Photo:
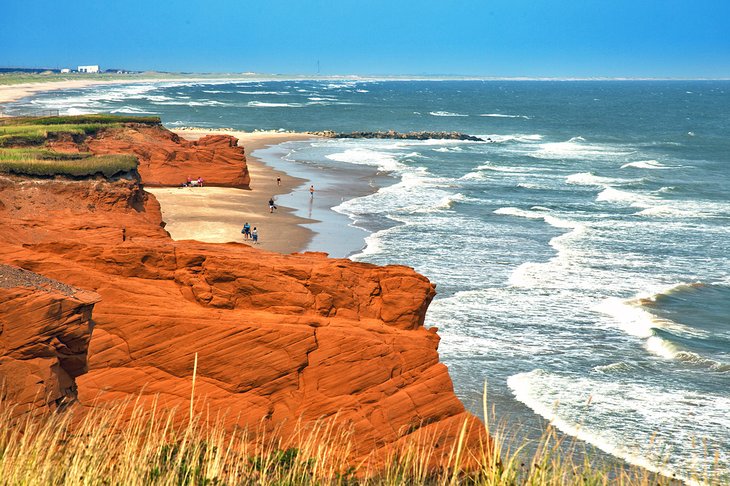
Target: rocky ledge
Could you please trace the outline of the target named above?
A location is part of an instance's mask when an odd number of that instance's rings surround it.
[[[396,139],[419,140],[439,139],[484,142],[486,141],[478,137],[458,132],[434,132],[430,131],[400,132],[391,130],[389,131],[358,131],[347,133],[343,133],[332,131],[326,131],[308,132],[314,135],[327,138],[344,138],[367,139]]]

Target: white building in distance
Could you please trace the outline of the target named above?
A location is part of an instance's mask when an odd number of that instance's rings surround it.
[[[89,65],[85,66],[78,66],[78,67],[77,71],[81,73],[99,73],[100,70],[98,65]]]
[[[69,73],[70,73],[71,70],[68,68],[64,68],[60,70],[60,73],[64,74]]]

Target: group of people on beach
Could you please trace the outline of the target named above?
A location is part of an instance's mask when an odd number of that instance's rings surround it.
[[[203,182],[204,182],[202,177],[198,177],[197,179],[194,179],[189,176],[188,176],[185,182],[180,185],[183,187],[203,187]]]
[[[251,228],[250,224],[247,221],[242,228],[241,232],[244,236],[244,240],[252,240],[253,244],[258,244],[258,232],[256,227]]]
[[[244,240],[251,240],[254,244],[258,244],[258,231],[256,227],[253,227],[246,221],[241,231],[244,236]],[[269,208],[269,212],[272,213],[278,209],[275,202],[274,196],[271,196],[268,202]],[[313,198],[315,189],[313,185],[310,185],[309,190],[310,198]],[[198,181],[192,181],[193,182],[199,182],[192,185],[202,185],[202,179],[198,179]],[[281,182],[281,177],[275,178],[278,186]],[[191,179],[188,177],[188,182],[182,185],[187,186],[191,184]]]

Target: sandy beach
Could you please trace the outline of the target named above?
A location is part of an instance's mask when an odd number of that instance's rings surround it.
[[[258,230],[259,241],[256,246],[266,250],[282,253],[292,253],[304,250],[315,233],[302,225],[315,221],[295,215],[292,209],[278,205],[274,212],[270,214],[268,202],[271,197],[276,200],[279,195],[290,193],[293,189],[307,182],[273,169],[251,155],[255,150],[288,141],[313,139],[312,135],[300,133],[260,132],[244,132],[229,130],[181,129],[174,131],[186,139],[195,140],[203,136],[213,134],[229,134],[239,139],[239,145],[245,147],[249,172],[251,179],[250,190],[214,187],[194,188],[145,188],[160,201],[166,228],[175,240],[195,239],[199,241],[220,243],[235,241],[254,244],[250,241],[244,241],[241,231],[243,224],[247,222]],[[277,178],[281,178],[281,185],[277,184]]]
[[[95,85],[114,84],[126,84],[156,81],[152,80],[133,79],[129,80],[108,80],[90,79],[88,80],[74,80],[16,84],[4,85],[0,85],[0,104],[15,101],[32,95],[39,92],[52,91],[68,89],[76,89]],[[2,108],[0,105],[0,116],[2,116]]]

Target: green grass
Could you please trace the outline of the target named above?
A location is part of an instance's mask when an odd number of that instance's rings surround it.
[[[109,178],[121,173],[127,173],[137,169],[138,159],[132,155],[118,154],[95,156],[89,153],[67,153],[55,152],[44,149],[0,149],[0,172],[11,173],[18,175],[41,176],[54,176],[59,175],[77,177],[91,176],[101,174]]]
[[[81,136],[94,134],[103,129],[117,128],[127,123],[139,123],[149,125],[160,125],[160,117],[118,116],[117,115],[95,115],[62,116],[56,117],[30,117],[0,118],[0,147],[8,147],[18,145],[28,146],[41,145],[50,137],[64,134]]]
[[[86,115],[62,116],[30,117],[18,117],[0,118],[0,126],[33,125],[82,125],[86,124],[101,125],[108,124],[117,125],[122,123],[161,124],[160,118],[155,116],[128,116],[104,114],[88,114]]]
[[[94,134],[104,128],[110,128],[122,125],[106,124],[95,124],[90,123],[86,124],[35,125],[31,124],[25,125],[0,125],[0,147],[7,147],[15,145],[42,145],[49,136],[56,136],[64,134],[73,135],[89,135]]]

